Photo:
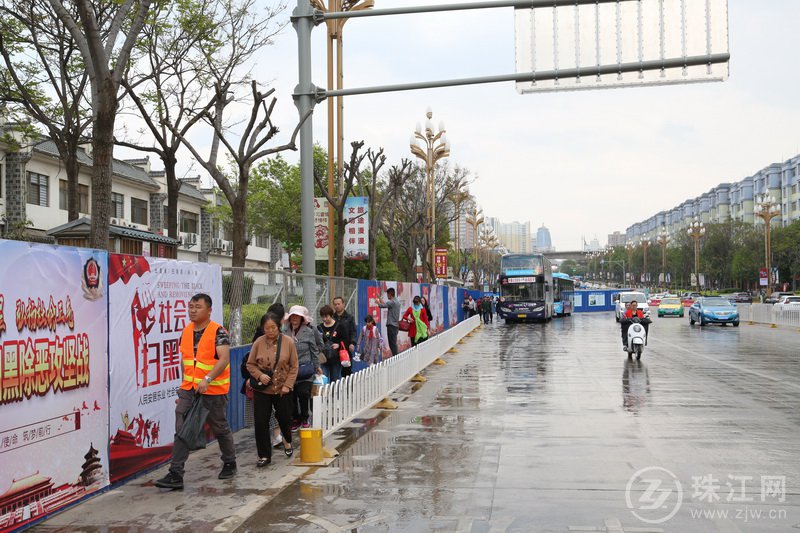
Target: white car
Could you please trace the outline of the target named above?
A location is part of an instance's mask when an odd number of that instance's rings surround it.
[[[800,309],[800,296],[794,296],[783,295],[774,306],[774,309],[781,310]]]
[[[643,293],[639,292],[623,292],[618,294],[618,298],[615,307],[615,318],[618,323],[624,314],[626,305],[632,301],[636,300],[638,309],[642,311],[643,315],[648,319],[650,316],[650,309],[647,296]]]

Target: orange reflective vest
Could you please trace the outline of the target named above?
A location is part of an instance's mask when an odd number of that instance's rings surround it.
[[[220,325],[212,321],[208,324],[199,341],[195,355],[193,338],[194,330],[194,325],[191,321],[182,332],[180,344],[183,366],[183,381],[180,388],[186,390],[194,389],[214,367],[217,361],[216,354],[216,334]],[[230,365],[227,365],[221,374],[210,382],[206,395],[219,395],[228,394],[230,385]]]

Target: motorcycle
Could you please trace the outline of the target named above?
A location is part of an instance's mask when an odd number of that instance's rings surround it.
[[[641,319],[636,317],[634,318],[626,318],[622,323],[626,322],[630,324],[627,331],[627,344],[625,348],[629,358],[635,353],[636,359],[640,361],[647,338],[647,330],[645,326],[651,322],[647,318]]]

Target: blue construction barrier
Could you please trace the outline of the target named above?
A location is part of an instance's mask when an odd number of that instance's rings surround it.
[[[613,296],[618,293],[627,291],[630,289],[605,289],[603,290],[597,289],[595,290],[576,290],[573,294],[573,312],[595,312],[614,311],[614,305]]]

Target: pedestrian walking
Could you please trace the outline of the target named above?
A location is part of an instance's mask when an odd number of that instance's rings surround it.
[[[315,376],[322,373],[319,361],[320,347],[317,341],[317,332],[312,326],[312,319],[306,307],[297,305],[291,308],[284,321],[289,326],[289,333],[294,340],[298,359],[298,371],[293,392],[293,419],[291,427],[292,432],[300,427],[306,428],[310,427],[309,415],[311,406],[311,388]]]
[[[398,354],[397,338],[399,329],[400,303],[396,297],[395,288],[389,288],[386,292],[388,301],[378,300],[378,307],[387,309],[386,330],[387,328],[387,339],[390,351],[393,356]]]
[[[261,319],[257,327],[251,343],[264,334],[261,325],[264,322],[266,315],[271,313],[282,318],[285,314],[285,308],[281,302],[276,302],[267,307],[267,313]],[[287,444],[284,440],[276,417],[273,410],[270,416],[269,424],[269,428],[272,435],[272,443],[274,448],[278,448]],[[249,372],[246,367],[247,357],[242,360],[242,373],[245,378],[242,389],[248,388],[252,390],[249,381]]]
[[[254,413],[255,433],[258,456],[257,467],[265,467],[271,463],[272,449],[269,437],[268,424],[270,413],[274,410],[285,442],[283,451],[288,458],[293,455],[291,426],[292,408],[292,393],[298,373],[298,359],[296,347],[292,337],[281,333],[282,318],[269,313],[261,325],[265,333],[253,344],[247,364],[252,380],[254,391]]]
[[[462,305],[462,309],[463,319],[465,320],[470,317],[469,296],[465,291]]]
[[[497,304],[498,302],[496,296],[495,298],[491,298],[491,306],[490,323],[493,323],[493,319],[495,315],[497,312]]]
[[[190,321],[181,334],[179,347],[183,365],[183,380],[177,393],[178,397],[176,409],[176,435],[180,431],[187,413],[198,395],[208,412],[207,421],[219,444],[223,466],[218,479],[229,479],[235,476],[237,469],[234,440],[226,418],[226,409],[230,384],[230,342],[228,333],[222,326],[211,320],[212,300],[208,294],[198,293],[191,298],[188,307]],[[155,485],[160,488],[183,489],[184,466],[189,454],[189,449],[181,439],[175,438],[169,471],[166,476],[156,481]]]
[[[365,316],[365,324],[361,329],[357,346],[357,352],[361,354],[362,360],[369,365],[380,363],[382,360],[382,340],[379,328],[378,328],[372,315]]]
[[[321,323],[317,327],[323,342],[323,354],[326,360],[321,366],[323,372],[331,383],[332,383],[342,378],[342,368],[339,354],[339,350],[342,340],[345,336],[342,324],[336,322],[334,318],[334,311],[332,307],[328,305],[324,305],[320,310]]]
[[[427,313],[422,305],[420,296],[414,296],[411,306],[407,309],[402,318],[410,321],[410,325],[408,334],[413,346],[415,346],[428,339],[428,334],[429,322]]]
[[[433,323],[433,315],[428,301],[426,297],[422,296],[421,296],[420,300],[422,305],[426,312],[428,317],[429,323]]]
[[[491,302],[489,297],[483,297],[480,303],[480,310],[483,320],[484,324],[488,324],[491,319]]]
[[[469,299],[469,309],[470,317],[471,317],[475,316],[478,312],[477,304],[475,300],[470,294]]]
[[[354,317],[348,313],[345,307],[345,303],[342,297],[338,296],[333,299],[334,318],[336,322],[342,324],[342,328],[341,332],[343,336],[342,341],[350,356],[353,355],[357,338],[357,331]],[[344,378],[352,373],[352,366],[343,366],[341,374]]]

